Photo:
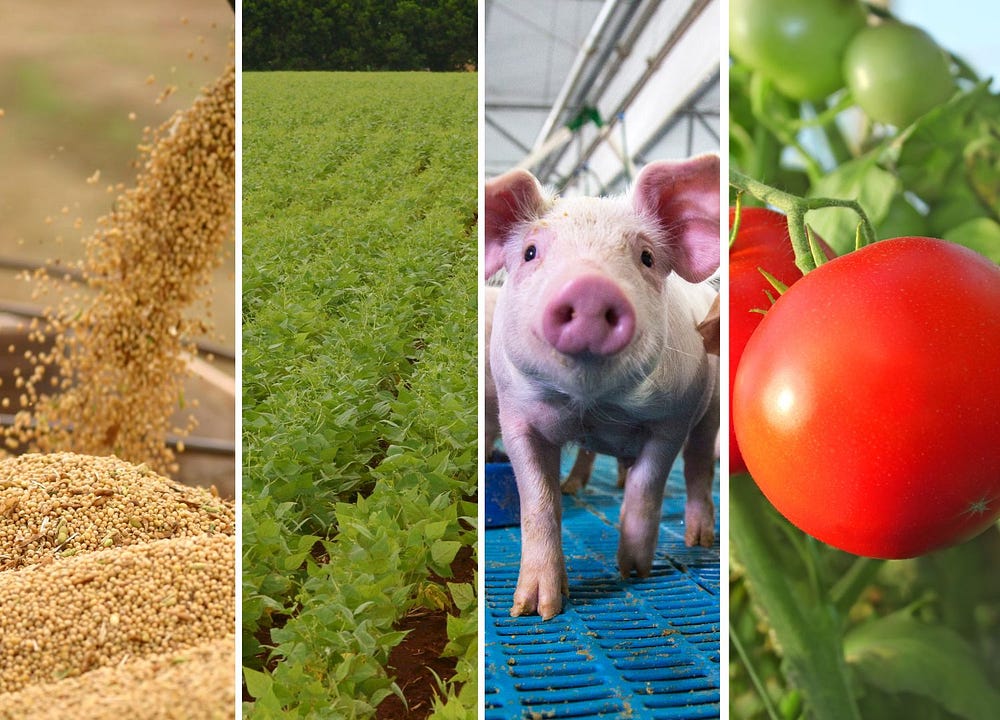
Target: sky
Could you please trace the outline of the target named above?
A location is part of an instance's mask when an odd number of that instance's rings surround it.
[[[943,47],[960,56],[976,70],[982,78],[994,77],[993,89],[1000,87],[1000,36],[997,31],[1000,21],[1000,6],[993,0],[960,0],[956,2],[940,2],[936,0],[892,0],[891,9],[897,16],[924,29]]]

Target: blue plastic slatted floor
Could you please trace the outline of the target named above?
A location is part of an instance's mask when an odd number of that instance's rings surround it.
[[[543,622],[537,616],[510,618],[509,613],[519,567],[520,530],[516,527],[486,529],[485,716],[488,720],[511,720],[518,718],[709,718],[720,716],[719,595],[719,548],[686,548],[683,538],[684,484],[680,460],[672,470],[664,503],[659,542],[651,578],[621,581],[616,565],[617,523],[621,491],[615,487],[616,468],[613,459],[599,456],[590,485],[575,498],[564,495],[563,541],[571,594],[561,615]],[[563,473],[567,473],[572,457],[565,455]],[[718,470],[713,493],[718,507]]]

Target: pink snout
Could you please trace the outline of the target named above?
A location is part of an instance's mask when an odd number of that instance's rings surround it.
[[[621,351],[633,338],[635,327],[635,312],[631,304],[616,284],[609,279],[599,275],[582,275],[572,279],[553,296],[545,308],[542,320],[542,328],[545,339],[559,352],[574,356],[580,355],[609,356]]]

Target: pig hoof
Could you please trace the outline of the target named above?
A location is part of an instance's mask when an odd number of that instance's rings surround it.
[[[647,513],[636,513],[627,502],[628,491],[622,505],[619,543],[617,557],[619,569],[623,578],[627,578],[633,571],[640,577],[647,577],[651,572],[659,532],[658,517]]]
[[[538,603],[536,608],[533,604],[528,603],[520,604],[515,602],[510,611],[511,617],[518,617],[524,615],[538,614],[542,620],[547,620],[561,613],[562,609],[562,605],[561,598],[557,597],[554,602],[542,603]]]
[[[685,513],[685,544],[689,547],[698,546],[713,547],[715,539],[714,524],[714,511],[711,505],[702,505],[689,503]]]
[[[685,535],[685,542],[686,546],[691,547],[699,545],[705,547],[713,547],[715,538],[714,528],[710,525],[708,527],[688,526]]]
[[[633,569],[638,578],[647,578],[651,573],[651,565],[648,567],[641,567],[637,565],[631,567],[627,567],[624,565],[620,565],[620,572],[622,579],[630,579]]]
[[[568,582],[566,574],[563,570],[561,573],[550,574],[540,577],[520,577],[518,583],[510,612],[511,616],[515,617],[537,613],[544,621],[559,614],[562,610],[562,595],[568,595]],[[556,578],[560,578],[555,582],[550,581]]]
[[[561,487],[561,493],[569,495],[575,495],[583,488],[584,484],[578,476],[570,474],[562,484]]]
[[[623,548],[620,548],[618,555],[618,565],[622,579],[628,579],[634,571],[639,578],[643,578],[648,577],[651,573],[653,562],[653,552],[647,553],[643,552],[638,556],[632,554]]]

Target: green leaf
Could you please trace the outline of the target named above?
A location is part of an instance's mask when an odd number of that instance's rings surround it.
[[[983,255],[996,263],[1000,263],[1000,224],[990,218],[980,217],[965,222],[944,234],[943,239],[958,243]]]
[[[442,521],[428,522],[424,528],[424,533],[427,540],[434,541],[439,540],[444,536],[448,529],[450,523],[449,520],[440,520]]]
[[[321,539],[313,535],[305,535],[298,538],[296,553],[291,553],[284,558],[283,565],[286,570],[294,570],[300,567],[315,545]]]
[[[928,235],[935,237],[943,237],[957,227],[969,221],[988,215],[987,211],[968,185],[962,172],[956,171],[948,182],[949,187],[941,193],[929,209],[927,217]]]
[[[268,673],[259,671],[245,667],[243,669],[244,680],[249,694],[256,699],[264,698],[273,694],[273,677]]]
[[[474,607],[476,600],[475,591],[473,587],[470,583],[454,583],[448,582],[447,585],[456,607],[461,611]]]
[[[431,556],[433,561],[436,565],[445,567],[450,566],[462,544],[460,541],[449,541],[442,540],[434,542],[431,546]]]
[[[989,116],[992,104],[989,94],[989,80],[966,92],[958,94],[946,103],[930,111],[919,119],[905,135],[896,163],[898,175],[907,189],[913,191],[926,202],[933,204],[943,191],[951,187],[950,180],[962,166],[963,153],[968,143],[978,132],[974,127],[973,113],[981,106]]]
[[[866,683],[891,693],[913,693],[934,701],[953,714],[972,720],[995,717],[1000,706],[1000,692],[991,686],[982,666],[976,659],[970,647],[957,633],[942,625],[921,623],[911,617],[906,610],[855,627],[845,636],[844,651],[848,662]]]
[[[893,199],[900,189],[900,182],[894,175],[877,164],[879,151],[872,152],[842,165],[816,182],[810,191],[809,196],[857,200],[876,226],[886,217]],[[809,223],[815,232],[826,241],[838,256],[854,250],[858,219],[853,211],[837,208],[811,211],[808,216]]]
[[[909,202],[904,195],[897,195],[892,201],[886,215],[877,224],[878,239],[882,239],[912,236],[926,236],[928,232],[928,223],[926,217]]]

